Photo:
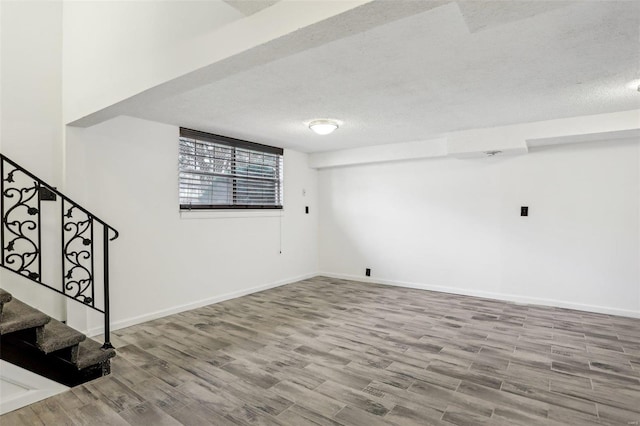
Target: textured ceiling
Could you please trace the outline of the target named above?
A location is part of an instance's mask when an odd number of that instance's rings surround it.
[[[384,16],[393,14],[394,2],[383,1],[368,9],[360,8],[360,14],[375,13],[376,24],[367,29],[309,48],[292,47],[291,53],[226,76],[181,93],[173,93],[151,103],[129,103],[120,113],[143,118],[310,152],[425,139],[452,131],[640,108],[640,93],[625,86],[628,82],[640,77],[640,2],[476,1],[432,2],[432,8],[386,22]],[[305,127],[305,123],[315,118],[332,118],[343,121],[341,128],[330,136],[316,136]],[[332,32],[332,25],[344,25],[344,20],[329,20],[320,24],[322,31]]]

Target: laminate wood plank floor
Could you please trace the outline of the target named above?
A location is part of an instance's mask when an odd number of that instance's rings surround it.
[[[112,374],[0,417],[1,426],[20,425],[329,425],[360,426],[391,425],[640,425],[640,320],[636,319],[403,288],[318,277],[122,329],[113,334],[118,355],[113,361]]]

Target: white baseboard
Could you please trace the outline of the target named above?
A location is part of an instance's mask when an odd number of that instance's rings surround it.
[[[636,311],[592,305],[581,304],[557,300],[474,290],[399,281],[325,272],[307,274],[250,288],[224,294],[161,310],[156,311],[130,318],[116,321],[112,323],[112,331],[163,317],[236,298],[318,276],[324,276],[334,278],[402,287],[493,299],[525,304],[550,306],[613,315],[635,318],[640,318],[640,312]],[[103,334],[104,328],[100,326],[88,330],[84,333],[91,337]]]
[[[480,297],[525,304],[550,306],[604,314],[636,318],[640,318],[640,311],[629,310],[593,305],[582,304],[558,300],[491,292],[480,291],[471,289],[465,289],[416,283],[366,277],[344,274],[339,274],[327,272],[322,272],[319,275],[333,278],[395,286],[470,296]]]
[[[236,298],[266,290],[310,278],[317,276],[317,273],[310,273],[246,289],[236,291],[172,307],[113,322],[110,327],[112,331],[160,318],[170,315],[190,310]],[[104,326],[98,326],[83,332],[90,337],[100,335],[104,333]]]

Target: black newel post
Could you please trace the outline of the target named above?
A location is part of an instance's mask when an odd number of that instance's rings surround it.
[[[104,268],[104,340],[103,349],[114,348],[110,341],[110,312],[109,289],[109,228],[103,225],[103,240],[104,250],[103,252]]]

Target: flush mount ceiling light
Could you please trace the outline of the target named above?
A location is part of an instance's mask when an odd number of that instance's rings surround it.
[[[310,122],[308,126],[310,130],[311,130],[317,134],[322,135],[327,135],[338,129],[340,127],[336,121],[325,119],[319,120],[314,120]]]
[[[635,79],[626,84],[626,87],[633,90],[638,90],[636,91],[640,92],[640,79]]]

